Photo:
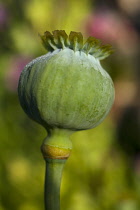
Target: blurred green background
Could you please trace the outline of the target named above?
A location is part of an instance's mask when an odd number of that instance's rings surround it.
[[[72,153],[65,167],[63,176],[61,192],[61,210],[140,210],[140,96],[139,98],[140,87],[140,5],[138,0],[98,0],[96,1],[88,0],[2,0],[0,3],[0,109],[0,210],[39,210],[44,209],[43,198],[43,192],[45,164],[40,151],[40,147],[43,140],[47,135],[44,129],[28,118],[20,107],[17,94],[17,86],[20,73],[26,64],[34,58],[46,53],[41,43],[38,33],[42,34],[47,30],[51,31],[57,29],[65,30],[68,34],[71,31],[81,31],[85,37],[94,36],[103,40],[103,43],[111,43],[115,49],[115,53],[101,63],[109,72],[114,82],[116,91],[116,97],[114,105],[110,113],[103,123],[96,128],[86,131],[78,132],[72,135],[73,149]]]

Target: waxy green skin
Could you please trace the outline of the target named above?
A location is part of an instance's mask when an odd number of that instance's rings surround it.
[[[58,128],[74,130],[83,130],[92,128],[101,123],[111,109],[114,99],[114,88],[112,80],[107,72],[102,67],[98,58],[80,51],[74,52],[72,49],[67,48],[63,49],[58,49],[48,53],[34,60],[27,65],[21,73],[18,90],[19,92],[19,97],[21,105],[29,117],[41,124],[48,130],[51,129]]]

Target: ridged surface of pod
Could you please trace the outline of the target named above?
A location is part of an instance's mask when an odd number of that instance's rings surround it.
[[[112,80],[107,72],[102,67],[100,63],[100,59],[102,56],[97,48],[94,54],[92,53],[97,46],[88,49],[87,43],[83,46],[83,50],[76,48],[76,43],[80,44],[76,41],[73,48],[69,46],[61,47],[63,48],[57,46],[56,49],[50,50],[47,54],[35,59],[26,66],[22,72],[20,78],[18,90],[19,94],[19,99],[22,107],[29,117],[41,124],[47,129],[56,128],[75,130],[81,130],[93,128],[103,121],[103,120],[111,109],[114,99],[114,88]],[[57,41],[62,37],[65,42],[64,37],[59,34]],[[87,50],[91,51],[91,53],[87,53]],[[66,40],[71,41],[70,38]]]

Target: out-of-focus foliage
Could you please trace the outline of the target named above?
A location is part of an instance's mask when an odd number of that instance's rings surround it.
[[[140,167],[139,148],[136,135],[137,124],[135,124],[135,128],[130,131],[134,124],[130,124],[128,131],[126,120],[120,120],[123,113],[123,109],[132,103],[137,89],[134,78],[136,77],[135,65],[137,64],[137,48],[139,41],[138,33],[126,24],[124,20],[120,19],[119,12],[114,12],[111,7],[111,12],[97,9],[95,3],[89,0],[31,0],[27,1],[19,0],[12,1],[8,0],[3,0],[0,4],[0,82],[1,86],[0,91],[0,194],[0,210],[39,210],[44,208],[43,201],[43,195],[44,175],[45,165],[40,151],[40,147],[43,140],[47,135],[44,129],[29,119],[20,107],[17,94],[17,85],[20,73],[24,66],[31,60],[36,57],[46,53],[41,44],[38,33],[42,33],[46,30],[64,29],[68,33],[71,31],[80,31],[84,34],[91,35],[104,39],[104,41],[112,42],[117,51],[110,59],[106,60],[104,64],[111,74],[115,83],[116,91],[116,100],[112,112],[102,124],[96,128],[88,131],[83,131],[75,133],[72,137],[73,145],[73,150],[64,170],[61,193],[61,200],[62,210],[140,210]],[[125,1],[118,0],[122,8]],[[122,131],[123,125],[126,125],[124,132]],[[135,142],[131,141],[133,136],[135,136]],[[129,148],[137,148],[130,152]],[[105,0],[107,6],[110,2]],[[125,141],[122,141],[122,136]]]

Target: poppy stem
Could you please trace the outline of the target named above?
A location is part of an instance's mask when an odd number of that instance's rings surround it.
[[[46,168],[45,183],[45,191],[44,196],[45,206],[45,210],[60,210],[60,193],[61,181],[63,168],[65,164],[66,160],[67,159],[52,159],[46,158],[45,160],[46,164]]]
[[[41,148],[42,153],[46,163],[45,185],[44,196],[45,206],[45,210],[60,210],[60,191],[62,174],[64,165],[65,165],[66,161],[70,155],[72,147],[72,144],[69,138],[69,137],[72,132],[67,130],[61,129],[53,129],[44,140],[42,145]]]

